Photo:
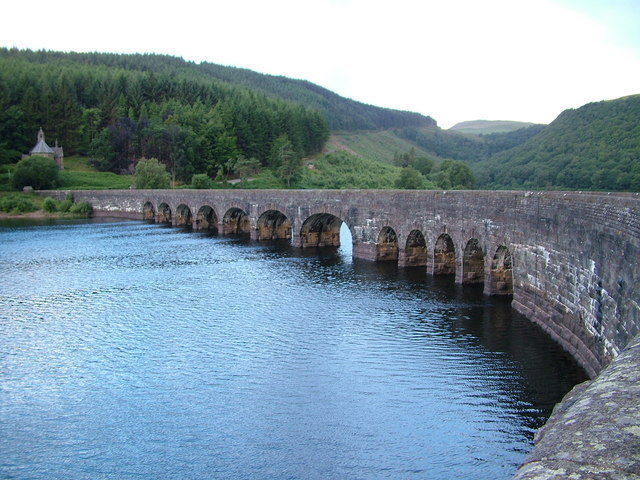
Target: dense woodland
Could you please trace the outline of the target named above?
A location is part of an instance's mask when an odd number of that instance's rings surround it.
[[[66,155],[81,154],[90,156],[99,169],[119,173],[131,170],[135,161],[144,157],[156,157],[179,179],[188,181],[194,173],[205,173],[214,176],[228,168],[229,162],[243,157],[255,159],[263,166],[269,165],[274,147],[284,144],[297,158],[319,152],[328,138],[329,130],[323,113],[255,91],[184,70],[158,74],[143,67],[145,63],[156,60],[163,65],[171,57],[75,55],[1,49],[0,57],[0,160],[10,163],[33,146],[38,128],[44,126],[49,144],[57,140],[63,146]],[[119,58],[123,66],[99,64],[95,59]]]
[[[217,78],[252,88],[288,100],[303,103],[305,106],[325,112],[332,131],[376,130],[403,127],[435,127],[437,122],[430,117],[416,113],[376,107],[342,97],[322,87],[307,81],[292,79],[285,77],[260,74],[250,70],[223,66],[209,63],[201,63],[197,68]]]

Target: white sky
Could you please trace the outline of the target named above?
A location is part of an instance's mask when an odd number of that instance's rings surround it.
[[[374,105],[420,112],[435,119],[445,129],[460,121],[478,119],[531,121],[549,123],[566,108],[576,108],[586,103],[640,93],[640,0],[235,0],[129,1],[92,2],[68,0],[5,1],[0,11],[0,46],[36,49],[130,53],[162,53],[194,60],[237,66],[261,72],[309,80],[346,97]]]

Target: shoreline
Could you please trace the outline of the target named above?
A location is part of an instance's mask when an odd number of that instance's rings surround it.
[[[31,212],[14,214],[4,212],[0,212],[0,219],[18,219],[22,218],[29,219],[38,219],[59,218],[63,218],[58,214],[51,214],[41,210]]]
[[[0,212],[0,220],[11,219],[41,220],[58,219],[74,219],[91,218],[95,215],[72,214],[65,212],[61,213],[57,212],[50,213],[40,209],[32,212],[14,214],[5,212]]]

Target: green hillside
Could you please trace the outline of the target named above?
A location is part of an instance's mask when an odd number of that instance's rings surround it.
[[[190,181],[192,174],[206,173],[214,178],[219,172],[225,173],[233,166],[229,160],[252,157],[262,166],[269,166],[274,148],[285,144],[297,158],[320,152],[328,137],[329,129],[323,112],[218,79],[191,68],[181,59],[150,55],[71,54],[0,49],[0,163],[14,163],[34,145],[36,132],[42,126],[49,142],[59,141],[67,155],[88,155],[99,170],[117,173],[131,172],[139,158],[158,158],[177,180]]]
[[[131,174],[140,158],[157,158],[178,182],[189,183],[193,174],[207,174],[211,179],[251,174],[269,168],[275,177],[288,186],[291,182],[291,168],[297,168],[303,157],[312,156],[322,151],[331,129],[344,131],[355,129],[381,130],[393,127],[436,126],[432,119],[419,114],[375,107],[344,98],[309,82],[261,74],[246,70],[205,63],[196,64],[179,58],[160,55],[132,55],[36,51],[0,48],[0,163],[14,163],[33,146],[36,132],[42,126],[50,143],[57,141],[63,146],[66,155],[88,156],[97,170]],[[284,157],[292,165],[283,165]]]
[[[392,130],[385,130],[381,131],[367,131],[332,134],[327,144],[326,149],[330,152],[343,150],[367,159],[388,164],[392,164],[394,160],[394,156],[398,154],[409,153],[413,148],[417,156],[427,156],[436,159],[436,156],[415,143],[400,137]]]
[[[474,120],[476,121],[467,121],[458,123],[449,129],[461,133],[474,134],[478,135],[485,134],[510,132],[534,125],[535,124],[529,122],[507,121]]]
[[[29,63],[65,65],[69,68],[73,65],[90,66],[99,69],[106,68],[115,72],[119,71],[153,73],[158,87],[165,89],[170,85],[182,89],[185,79],[206,85],[212,83],[221,88],[232,86],[239,89],[261,93],[273,98],[301,104],[310,109],[322,111],[332,131],[348,131],[370,129],[383,129],[408,126],[435,126],[435,121],[430,117],[415,113],[373,106],[342,97],[324,88],[307,81],[259,73],[246,69],[219,65],[206,62],[198,63],[186,61],[181,58],[166,55],[148,54],[71,53],[48,51],[35,51],[0,48],[0,58],[5,57],[19,58]],[[202,92],[197,91],[192,93],[195,100],[202,96]]]
[[[614,100],[591,103],[577,109],[566,110],[540,133],[521,145],[507,151],[500,152],[473,166],[481,188],[531,188],[624,191],[640,192],[640,94]]]
[[[433,119],[419,114],[375,107],[346,99],[309,82],[206,63],[197,64],[172,56],[64,53],[0,48],[0,165],[7,164],[7,176],[22,154],[32,148],[38,128],[43,127],[49,142],[59,141],[68,156],[79,155],[93,170],[129,175],[141,158],[158,158],[178,184],[191,185],[193,175],[203,175],[216,185],[224,185],[225,180],[254,178],[253,186],[313,188],[387,188],[391,186],[406,188],[529,188],[640,191],[640,95],[589,104],[575,110],[564,111],[550,126],[488,121],[464,122],[448,130],[439,129]],[[78,172],[64,181],[85,187],[120,184],[111,177],[89,177],[93,172]]]

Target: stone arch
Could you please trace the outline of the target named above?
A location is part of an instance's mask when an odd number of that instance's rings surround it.
[[[399,248],[398,237],[394,229],[388,226],[384,226],[381,230],[378,236],[376,247],[376,261],[381,262],[385,262],[398,261],[399,253]]]
[[[513,294],[513,262],[511,253],[506,245],[500,245],[497,249],[492,261],[490,276],[490,281],[491,287],[489,292],[493,295],[509,295]]]
[[[434,256],[433,275],[455,275],[456,271],[456,265],[455,246],[451,236],[446,233],[442,233],[438,238],[435,244],[434,251]]]
[[[302,248],[313,247],[340,247],[340,229],[343,222],[340,218],[332,214],[326,213],[319,213],[310,216],[303,223],[300,233],[300,245]]]
[[[175,221],[175,225],[181,227],[188,227],[192,226],[192,213],[190,208],[185,204],[181,204],[176,208]]]
[[[172,215],[171,208],[166,202],[162,202],[158,207],[158,210],[156,216],[156,223],[166,223],[171,224],[172,220]]]
[[[156,214],[155,209],[153,205],[150,201],[147,201],[143,206],[143,220],[145,220],[154,221],[155,219]]]
[[[472,238],[467,243],[464,250],[462,266],[463,272],[462,283],[466,284],[479,283],[484,283],[484,253],[482,248],[478,239]]]
[[[262,240],[291,239],[291,222],[283,213],[277,210],[267,210],[258,218],[257,225],[257,236],[256,240]]]
[[[426,266],[428,258],[428,251],[425,237],[421,231],[417,229],[413,229],[409,234],[405,245],[403,265],[406,266]]]
[[[246,212],[239,208],[234,207],[227,210],[223,217],[222,225],[223,233],[224,235],[237,234],[247,234],[251,232],[251,224],[250,219]]]
[[[218,234],[218,218],[215,211],[211,206],[207,205],[201,206],[196,215],[195,228],[201,230],[208,230]]]

